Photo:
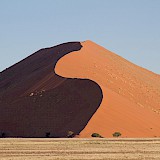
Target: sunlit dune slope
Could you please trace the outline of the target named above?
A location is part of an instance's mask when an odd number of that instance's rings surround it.
[[[61,76],[71,78],[77,78],[90,79],[96,82],[101,88],[103,92],[103,99],[101,104],[99,108],[96,112],[92,117],[84,129],[80,134],[80,137],[90,137],[92,133],[96,132],[106,137],[111,137],[113,133],[117,131],[122,133],[122,137],[151,137],[160,136],[160,76],[154,73],[140,67],[130,62],[98,45],[93,42],[89,41],[81,42],[82,47],[81,50],[73,52],[61,58],[56,65],[55,70],[56,73]]]

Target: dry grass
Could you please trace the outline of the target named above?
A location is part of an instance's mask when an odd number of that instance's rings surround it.
[[[160,139],[157,138],[153,139],[122,139],[118,138],[112,139],[76,139],[78,138],[72,139],[11,139],[7,138],[5,139],[0,139],[0,160],[26,160],[30,159],[35,160],[35,159],[42,160],[81,160],[79,159],[86,160],[97,160],[101,159],[108,160],[126,160],[130,159],[135,160],[133,159],[151,160],[153,159],[160,160]]]

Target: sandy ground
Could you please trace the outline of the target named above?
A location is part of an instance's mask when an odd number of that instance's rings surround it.
[[[103,92],[103,99],[101,104],[99,108],[88,123],[84,130],[80,133],[80,137],[87,138],[85,137],[90,137],[92,133],[96,132],[100,134],[104,137],[112,137],[112,134],[117,131],[122,133],[122,137],[160,137],[160,124],[159,126],[160,118],[160,76],[154,73],[140,67],[130,62],[110,51],[90,41],[86,41],[81,43],[83,47],[80,51],[70,53],[61,58],[56,65],[55,69],[56,73],[64,77],[75,78],[90,79],[96,82],[101,88]]]
[[[100,160],[126,160],[130,159],[135,160],[133,159],[146,160],[160,160],[160,139],[119,139],[121,138],[113,139],[76,139],[78,138],[72,139],[11,139],[7,138],[5,139],[0,139],[0,160],[30,160],[28,159],[37,160],[35,159],[44,160]]]

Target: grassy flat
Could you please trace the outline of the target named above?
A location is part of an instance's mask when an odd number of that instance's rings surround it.
[[[160,160],[160,138],[142,138],[138,139],[134,138],[125,139],[119,138],[113,138],[107,139],[103,138],[81,139],[74,138],[72,139],[55,139],[49,138],[44,139],[40,138],[36,139],[12,138],[7,138],[3,139],[0,139],[0,159],[3,160],[22,160],[20,159],[26,160],[30,159],[35,160],[35,159],[44,160],[100,160],[98,159],[113,160],[137,159]]]

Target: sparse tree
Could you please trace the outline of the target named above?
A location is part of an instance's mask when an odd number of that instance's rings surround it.
[[[6,133],[5,132],[1,132],[1,133],[0,137],[3,138],[7,137],[6,136]]]
[[[50,132],[46,132],[46,138],[49,138],[50,136]]]
[[[112,134],[114,136],[112,137],[117,137],[121,136],[121,133],[120,132],[116,132]]]
[[[94,133],[90,136],[94,137],[103,138],[100,134],[96,133]]]
[[[75,135],[73,131],[68,131],[67,134],[67,138],[73,138]]]

